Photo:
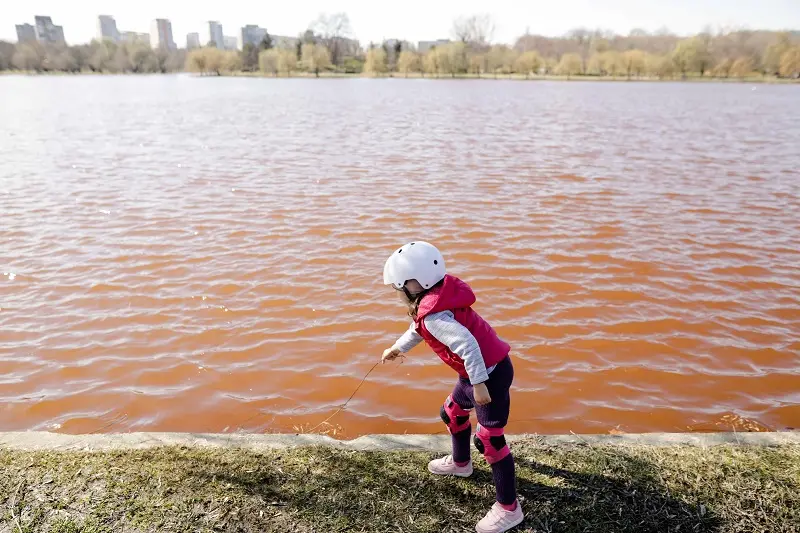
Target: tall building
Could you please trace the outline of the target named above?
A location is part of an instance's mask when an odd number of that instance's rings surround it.
[[[171,50],[176,48],[173,37],[171,22],[167,19],[156,19],[151,23],[150,42],[153,49],[164,49]]]
[[[65,42],[63,30],[63,26],[58,26],[53,24],[51,17],[47,16],[35,16],[35,31],[37,40],[43,43],[59,43],[63,44]]]
[[[236,50],[238,45],[238,41],[237,37],[233,36],[224,36],[223,40],[224,44],[224,49],[229,50]]]
[[[396,49],[399,42],[402,51],[413,50],[414,48],[413,44],[407,41],[395,39],[386,39],[383,44],[387,47],[386,48],[393,52],[393,51],[397,50]]]
[[[440,46],[449,44],[451,42],[447,39],[440,39],[433,41],[419,41],[418,46],[418,52],[423,54],[426,53],[433,48]]]
[[[187,33],[186,44],[186,49],[192,49],[200,47],[200,38],[199,33],[195,32]]]
[[[273,35],[271,36],[274,48],[286,49],[290,49],[294,50],[296,47],[299,39],[295,37],[281,36]]]
[[[224,37],[222,26],[218,21],[209,21],[203,28],[201,35],[201,46],[209,46],[212,42],[215,47],[222,49],[225,46]]]
[[[119,42],[120,38],[120,33],[117,28],[115,20],[112,16],[104,15],[99,15],[97,23],[97,40],[110,40],[114,42]]]
[[[237,46],[239,50],[243,50],[245,45],[250,44],[256,46],[258,46],[267,34],[267,30],[256,25],[247,25],[242,27],[239,33],[238,38]]]
[[[16,25],[17,39],[19,43],[28,42],[32,42],[37,40],[35,27],[32,25],[27,23]]]

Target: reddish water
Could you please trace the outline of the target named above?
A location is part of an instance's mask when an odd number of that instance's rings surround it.
[[[393,248],[410,239],[427,239],[442,248],[452,272],[470,281],[478,295],[478,309],[513,346],[516,371],[511,430],[549,433],[775,429],[800,426],[800,90],[796,87],[711,84],[542,83],[417,81],[196,79],[185,77],[2,78],[0,89],[0,430],[55,429],[66,432],[157,430],[188,431],[306,431],[335,411],[407,323],[395,294],[381,285],[382,264]],[[347,409],[319,430],[349,437],[367,432],[441,432],[438,411],[455,375],[421,347],[404,364],[378,366]]]

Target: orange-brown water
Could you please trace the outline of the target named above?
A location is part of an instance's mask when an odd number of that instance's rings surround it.
[[[0,430],[51,429],[67,432],[158,430],[187,431],[305,431],[331,414],[407,324],[395,292],[380,285],[383,261],[396,246],[411,239],[427,239],[442,248],[451,271],[470,282],[479,296],[477,308],[513,346],[516,375],[510,430],[548,433],[776,429],[800,426],[800,89],[793,87],[699,84],[496,83],[463,81],[198,79],[186,77],[4,78],[0,87]],[[454,382],[454,374],[421,346],[404,363],[378,366],[348,407],[323,428],[348,437],[368,432],[441,432],[438,408]]]

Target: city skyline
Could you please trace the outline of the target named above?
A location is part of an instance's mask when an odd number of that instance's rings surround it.
[[[652,0],[609,0],[603,4],[586,0],[565,0],[555,5],[522,5],[512,0],[497,0],[491,5],[474,0],[430,2],[408,0],[400,9],[384,10],[384,16],[361,0],[344,0],[334,4],[317,0],[309,0],[302,5],[277,8],[247,5],[222,5],[209,2],[190,3],[179,0],[141,0],[134,5],[119,5],[110,9],[107,3],[91,0],[78,1],[67,4],[54,0],[35,0],[25,5],[14,4],[3,8],[4,22],[0,27],[0,40],[16,41],[15,25],[33,21],[34,15],[47,15],[64,28],[65,40],[71,44],[85,43],[96,37],[97,17],[102,14],[113,15],[119,28],[140,33],[148,32],[153,19],[167,19],[171,21],[176,42],[181,47],[187,33],[200,32],[207,21],[220,21],[229,36],[236,36],[240,28],[249,25],[257,25],[276,35],[297,36],[322,12],[344,12],[348,14],[355,38],[365,44],[393,38],[419,41],[451,38],[452,21],[458,16],[488,12],[495,20],[494,42],[511,42],[528,30],[534,34],[557,36],[577,27],[600,28],[623,34],[637,27],[652,32],[664,27],[679,35],[698,33],[705,27],[742,27],[767,30],[800,29],[800,3],[795,0],[744,0],[733,6],[721,0],[675,0],[668,5]]]

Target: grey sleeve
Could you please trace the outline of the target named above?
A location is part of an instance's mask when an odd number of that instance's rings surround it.
[[[407,353],[416,346],[424,339],[417,333],[414,322],[412,322],[409,328],[395,343],[392,347],[392,349],[396,349],[403,353]]]
[[[424,322],[427,329],[436,339],[447,346],[454,353],[463,359],[466,371],[473,385],[485,382],[489,377],[478,342],[468,329],[458,322],[451,311],[444,311],[426,316]]]

